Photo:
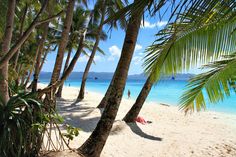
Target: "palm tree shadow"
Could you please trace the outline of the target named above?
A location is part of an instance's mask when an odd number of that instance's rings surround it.
[[[135,123],[127,123],[127,124],[133,132],[141,137],[151,140],[162,141],[162,138],[153,136],[151,135],[149,135],[142,131],[139,126]]]

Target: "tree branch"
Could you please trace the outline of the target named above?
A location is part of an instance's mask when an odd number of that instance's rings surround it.
[[[43,20],[38,21],[36,24],[36,26],[43,24],[47,22],[49,22],[53,20],[55,18],[60,16],[64,11],[63,9],[62,11],[61,11],[58,13],[50,17]]]
[[[31,24],[21,37],[11,48],[6,55],[4,55],[0,61],[0,68],[8,61],[10,60],[17,51],[23,44],[28,38],[32,32],[35,27],[41,24],[48,22],[57,17],[61,15],[64,11],[60,11],[59,13],[48,18],[40,21],[38,21],[40,17],[40,15],[43,11],[44,13],[45,7],[46,9],[47,0],[46,0],[39,12],[36,16],[32,23]]]

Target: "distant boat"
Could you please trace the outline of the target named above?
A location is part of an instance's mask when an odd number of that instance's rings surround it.
[[[173,80],[175,80],[175,77],[173,76],[170,78]]]
[[[99,78],[96,77],[93,79],[97,80]]]

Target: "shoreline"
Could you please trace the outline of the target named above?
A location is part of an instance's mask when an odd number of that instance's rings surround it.
[[[150,104],[154,104],[163,106],[168,107],[175,108],[180,112],[185,113],[182,111],[180,111],[178,105],[175,105],[170,103],[166,103],[149,100],[146,100],[145,103]],[[203,110],[199,112],[195,112],[192,114],[205,113],[213,113],[222,115],[235,116],[236,118],[236,113],[225,112],[208,110],[206,107],[206,110]],[[101,96],[104,96],[104,94],[98,91],[86,90],[85,89],[85,93],[87,92],[91,93],[95,93]],[[64,84],[63,89],[64,87],[73,89],[79,91],[80,88],[76,86],[71,86],[65,85]],[[128,98],[123,95],[123,98],[122,99],[134,101],[132,102],[135,102],[136,98],[132,98],[132,97],[128,99]],[[45,83],[38,83],[39,87],[45,87],[49,84]]]
[[[236,127],[235,123],[236,119],[236,116],[214,112],[201,112],[185,116],[183,112],[179,112],[177,107],[173,106],[168,107],[151,102],[145,102],[140,114],[146,121],[152,121],[152,123],[144,125],[137,123],[126,124],[122,119],[133,104],[134,100],[124,98],[121,102],[119,110],[106,144],[102,152],[101,157],[128,157],[132,156],[141,157],[159,156],[164,157],[213,157],[211,156],[218,157],[222,156],[227,157],[231,157],[236,156],[236,135],[235,137]],[[66,123],[81,129],[78,136],[74,138],[74,140],[70,142],[70,148],[77,148],[82,145],[84,141],[88,138],[96,126],[103,111],[97,108],[96,108],[103,96],[103,94],[90,91],[85,91],[85,99],[79,103],[73,104],[79,91],[77,87],[69,87],[65,86],[63,89],[62,98],[57,100],[57,109],[59,114],[64,117]],[[39,87],[43,87],[43,85],[39,83]]]

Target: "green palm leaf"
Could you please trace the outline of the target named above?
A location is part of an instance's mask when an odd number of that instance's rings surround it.
[[[190,80],[187,86],[187,89],[185,93],[181,96],[180,107],[180,108],[186,112],[191,112],[195,110],[199,111],[206,108],[206,104],[205,99],[203,92],[205,88],[205,90],[210,102],[215,103],[219,101],[224,99],[226,96],[230,96],[230,93],[231,95],[234,88],[234,92],[236,92],[235,88],[236,78],[236,52],[231,55],[225,56],[223,60],[217,61],[209,64],[204,67],[206,68],[210,68],[211,70],[207,72],[198,75]]]
[[[146,73],[151,74],[152,72],[152,79],[157,80],[159,77],[161,72],[165,74],[171,74],[187,70],[197,65],[205,64],[210,61],[213,61],[223,55],[226,55],[235,52],[236,34],[235,32],[236,24],[235,8],[236,4],[233,0],[226,3],[222,1],[218,1],[207,5],[204,4],[197,6],[194,5],[187,10],[184,14],[179,15],[175,22],[168,25],[156,35],[158,39],[147,50],[147,55],[145,56],[145,60],[144,64]],[[200,8],[205,8],[204,10]]]

